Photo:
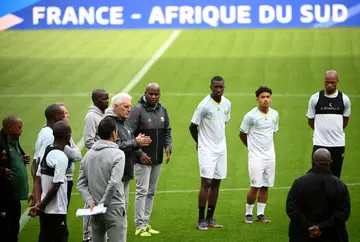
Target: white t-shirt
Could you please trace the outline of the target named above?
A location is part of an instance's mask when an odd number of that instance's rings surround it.
[[[279,129],[278,122],[279,124],[279,115],[277,111],[271,108],[269,110],[267,114],[260,111],[258,107],[255,107],[245,115],[240,127],[240,131],[247,134],[248,158],[249,162],[255,161],[266,162],[271,161],[275,161],[275,151],[273,137],[274,132],[277,132]]]
[[[319,99],[319,91],[311,96],[308,105],[308,110],[306,116],[310,119],[315,119],[314,124],[313,145],[329,147],[338,147],[345,146],[345,133],[343,127],[343,117],[349,117],[351,113],[351,103],[349,98],[346,94],[342,93],[344,105],[344,111],[343,115],[331,114],[317,114],[315,109]],[[333,95],[324,95],[328,98],[335,98],[339,95],[337,90]]]
[[[46,147],[49,145],[53,144],[54,140],[53,131],[49,126],[44,126],[40,131],[38,134],[38,137],[35,144],[35,151],[34,158],[36,161],[36,162],[40,161],[40,163],[45,152]]]
[[[50,201],[46,207],[44,212],[48,214],[67,214],[67,202],[68,204],[67,195],[67,185],[66,172],[68,164],[68,159],[64,152],[60,150],[53,150],[48,153],[46,158],[46,162],[49,167],[54,169],[54,176],[44,175],[46,174],[41,174],[41,183],[42,189],[41,200],[43,200],[47,193],[51,188],[54,183],[61,183],[60,187],[55,197]],[[41,167],[41,165],[38,166]]]
[[[208,95],[201,101],[193,115],[191,122],[198,125],[198,149],[202,149],[206,151],[214,154],[218,154],[226,151],[225,123],[230,120],[231,106],[231,102],[226,98],[223,95],[220,103],[216,103],[211,97],[211,95]]]

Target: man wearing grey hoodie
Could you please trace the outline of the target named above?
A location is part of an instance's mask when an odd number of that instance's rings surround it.
[[[97,89],[92,92],[92,99],[93,103],[90,107],[86,116],[84,120],[84,142],[86,149],[90,150],[93,144],[100,139],[98,132],[98,126],[100,122],[103,118],[105,110],[108,108],[109,100],[109,94],[105,90]],[[91,232],[89,226],[89,222],[90,216],[83,216],[83,242],[87,242],[91,241]],[[86,206],[85,204],[85,208],[87,208]]]
[[[92,231],[92,242],[106,242],[106,232],[110,242],[126,242],[127,222],[125,207],[125,201],[122,180],[125,163],[125,156],[124,152],[120,150],[117,144],[115,143],[118,135],[118,131],[116,121],[109,117],[105,117],[100,123],[98,127],[98,133],[100,138],[85,155],[81,162],[77,187],[82,197],[91,210],[97,205],[103,204],[107,209],[106,213],[91,216],[90,223]]]
[[[109,95],[106,91],[101,89],[98,89],[93,91],[92,96],[93,105],[91,105],[85,118],[84,123],[84,143],[87,149],[89,150],[94,143],[100,139],[98,134],[97,132],[97,128],[100,122],[103,118],[105,110],[108,108],[109,100]]]

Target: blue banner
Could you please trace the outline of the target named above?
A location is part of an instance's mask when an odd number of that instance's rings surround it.
[[[360,0],[341,1],[329,0],[314,0],[310,1],[300,0],[217,0],[83,0],[2,0],[0,4],[0,30],[13,29],[145,29],[160,29],[169,28],[173,29],[200,28],[269,28],[350,27],[360,26]]]

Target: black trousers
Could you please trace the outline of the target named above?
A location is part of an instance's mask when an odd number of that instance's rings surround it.
[[[1,238],[0,240],[4,242],[17,242],[18,240],[19,228],[20,227],[19,223],[21,215],[21,204],[19,200],[15,200],[17,201],[0,201],[0,232]]]
[[[71,196],[73,184],[73,181],[67,181],[67,197],[68,201],[67,210],[69,207]]]
[[[66,214],[51,214],[41,213],[40,216],[40,232],[38,242],[68,242],[69,233],[68,231],[66,218]]]
[[[329,147],[317,146],[313,146],[313,153],[318,149],[323,148],[327,149],[331,154],[331,155],[333,162],[331,166],[331,170],[336,177],[340,178],[344,157],[345,151],[345,147]]]

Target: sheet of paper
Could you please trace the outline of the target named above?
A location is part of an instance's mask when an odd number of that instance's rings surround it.
[[[78,209],[76,213],[76,216],[89,216],[98,214],[102,214],[106,212],[107,210],[107,208],[102,204],[99,205],[94,207],[92,211],[89,210],[91,209]]]

